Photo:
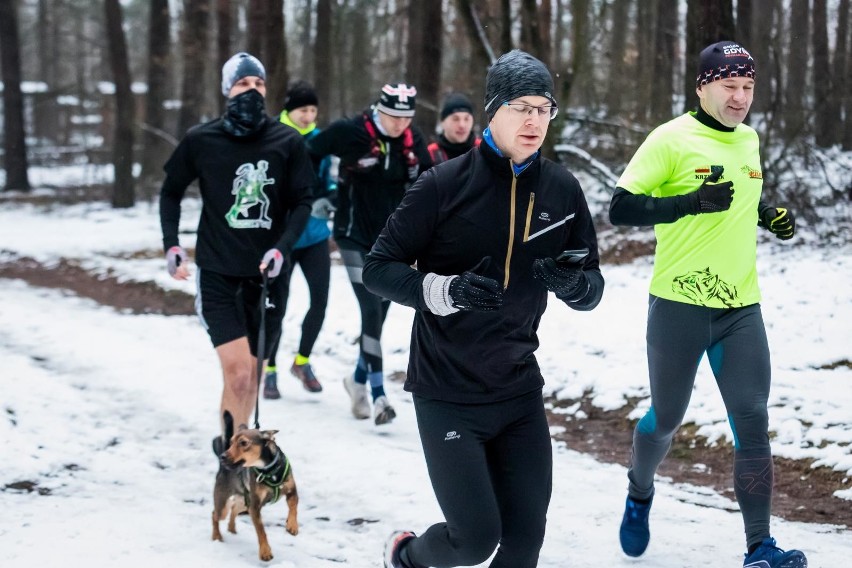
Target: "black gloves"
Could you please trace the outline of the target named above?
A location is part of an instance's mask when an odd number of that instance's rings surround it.
[[[581,264],[571,264],[557,263],[553,258],[535,259],[533,265],[533,276],[543,283],[547,289],[555,293],[558,298],[565,301],[575,301],[584,297],[588,290],[588,282]]]
[[[729,181],[721,183],[717,183],[723,172],[723,168],[714,166],[711,174],[706,178],[695,192],[688,194],[691,199],[690,214],[708,213],[721,212],[729,209],[733,198],[734,191],[732,187],[734,182]]]
[[[501,308],[503,301],[503,291],[499,282],[493,279],[477,275],[470,271],[466,271],[452,280],[449,286],[448,293],[453,307],[462,310],[492,311]]]
[[[778,238],[782,240],[787,240],[793,237],[795,233],[795,216],[785,208],[781,207],[776,208],[772,207],[764,207],[759,213],[759,218],[758,225],[770,231]]]

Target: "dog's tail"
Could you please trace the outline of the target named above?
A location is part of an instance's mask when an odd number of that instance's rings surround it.
[[[224,434],[224,440],[226,448],[230,442],[234,434],[234,423],[233,418],[230,411],[226,410],[223,412]]]

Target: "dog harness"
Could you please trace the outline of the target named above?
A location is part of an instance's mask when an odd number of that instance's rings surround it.
[[[270,503],[276,503],[280,497],[281,487],[290,472],[290,464],[289,460],[279,448],[272,462],[263,468],[253,467],[251,469],[257,476],[256,481],[265,485],[271,489],[273,493],[273,497]]]

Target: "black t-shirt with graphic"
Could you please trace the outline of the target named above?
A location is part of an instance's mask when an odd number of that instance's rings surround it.
[[[160,212],[164,249],[178,245],[178,227],[180,216],[180,202],[189,184],[198,179],[202,202],[202,209],[197,238],[196,263],[203,269],[234,276],[254,276],[265,252],[274,246],[286,255],[291,251],[309,216],[315,177],[311,161],[299,132],[269,117],[266,126],[251,136],[238,138],[226,133],[217,119],[190,129],[163,168],[167,175],[161,190]]]

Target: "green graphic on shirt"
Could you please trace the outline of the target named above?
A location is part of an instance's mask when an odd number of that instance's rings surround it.
[[[233,182],[231,194],[236,196],[234,203],[225,216],[229,226],[236,229],[253,228],[271,229],[272,221],[268,214],[270,200],[263,190],[264,186],[275,183],[274,178],[267,178],[268,162],[260,159],[256,167],[250,163],[246,163],[239,166],[236,171],[236,177]]]
[[[736,287],[727,283],[717,275],[710,272],[709,266],[702,271],[692,271],[674,278],[672,285],[672,291],[689,299],[691,303],[704,306],[710,306],[712,300],[716,299],[728,307],[734,307],[737,297]]]

